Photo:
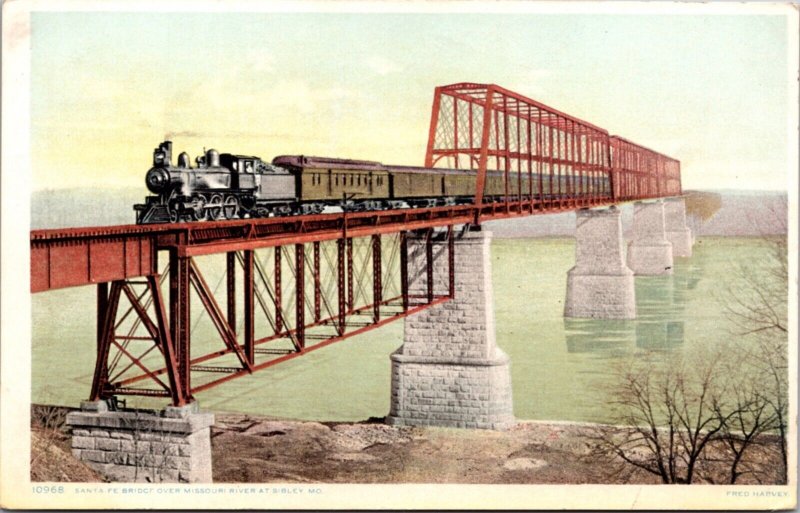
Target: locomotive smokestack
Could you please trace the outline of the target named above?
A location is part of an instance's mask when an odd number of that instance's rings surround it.
[[[153,157],[153,165],[158,167],[159,166],[163,166],[167,167],[171,166],[171,160],[172,142],[168,140],[163,142],[154,150]]]

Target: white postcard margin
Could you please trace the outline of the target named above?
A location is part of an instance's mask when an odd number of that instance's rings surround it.
[[[560,2],[318,2],[196,1],[189,4],[178,0],[108,1],[9,0],[3,4],[2,127],[2,185],[0,231],[2,235],[0,337],[0,505],[5,508],[68,509],[220,509],[243,508],[272,509],[628,509],[784,509],[796,506],[797,352],[797,342],[798,147],[790,141],[798,141],[798,6],[763,3],[724,3],[684,4],[665,2],[616,3]],[[294,483],[177,485],[70,483],[30,483],[31,318],[29,241],[31,174],[30,135],[30,13],[34,11],[67,11],[174,11],[231,12],[526,12],[576,14],[585,12],[655,14],[774,14],[786,17],[789,50],[787,74],[791,111],[786,114],[790,165],[786,175],[789,195],[790,301],[790,419],[790,484],[786,486],[755,486],[693,485],[684,487],[617,485],[411,485],[407,484],[365,485],[303,484]]]

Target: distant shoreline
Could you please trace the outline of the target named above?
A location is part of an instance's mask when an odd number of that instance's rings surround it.
[[[33,192],[31,198],[31,229],[55,229],[60,228],[135,224],[133,205],[143,201],[147,192],[141,187],[120,187],[105,189],[47,189]],[[758,236],[779,233],[777,220],[773,219],[777,211],[785,218],[788,194],[780,191],[685,191],[689,194],[696,192],[708,192],[720,195],[720,204],[717,211],[704,221],[689,217],[687,221],[695,236]],[[486,222],[486,227],[499,239],[534,238],[546,239],[573,236],[575,227],[575,212],[561,212]],[[623,226],[629,231],[632,224],[632,203],[621,204]]]

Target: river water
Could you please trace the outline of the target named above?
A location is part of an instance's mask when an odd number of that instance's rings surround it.
[[[673,277],[636,277],[637,320],[633,321],[600,321],[563,319],[567,272],[575,260],[573,239],[494,239],[492,257],[497,343],[511,358],[515,416],[523,419],[607,422],[609,395],[607,384],[619,362],[649,356],[664,361],[693,349],[718,345],[731,338],[732,327],[721,304],[736,266],[764,258],[770,249],[760,239],[736,238],[702,238],[697,241],[692,259],[676,259]],[[219,411],[235,411],[298,419],[351,421],[387,415],[389,407],[390,373],[389,354],[402,344],[402,322],[397,322],[198,394],[201,407]],[[32,401],[76,406],[89,392],[94,363],[94,287],[84,287],[33,295]],[[135,405],[158,407],[162,403],[143,401]]]

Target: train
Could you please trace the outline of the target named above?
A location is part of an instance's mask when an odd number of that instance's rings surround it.
[[[152,166],[145,175],[146,186],[153,194],[146,197],[145,203],[134,205],[137,224],[146,224],[270,217],[322,213],[326,211],[359,211],[444,206],[473,203],[478,175],[475,170],[388,165],[373,161],[294,155],[277,156],[269,163],[256,156],[237,155],[209,149],[196,159],[193,167],[186,151],[179,154],[174,166],[172,160],[172,141],[164,141],[154,149]],[[572,198],[586,195],[611,197],[612,187],[609,173],[598,170],[579,176],[537,172],[532,169],[527,172],[511,172],[507,181],[505,172],[487,170],[483,199],[486,203],[527,198],[554,199],[569,193]]]

